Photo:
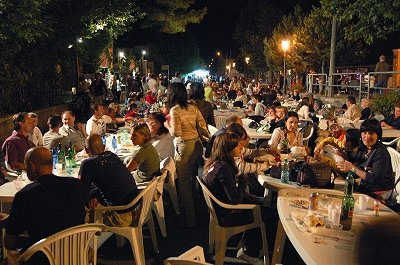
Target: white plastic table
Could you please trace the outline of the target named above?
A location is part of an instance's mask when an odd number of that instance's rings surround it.
[[[299,231],[290,216],[293,211],[299,210],[299,206],[294,205],[292,202],[293,198],[300,197],[307,198],[311,192],[316,192],[323,193],[335,196],[333,200],[336,204],[340,204],[343,192],[335,190],[309,189],[284,189],[279,192],[277,207],[280,220],[278,224],[278,229],[275,242],[275,246],[271,265],[281,263],[284,244],[287,236],[296,250],[305,263],[311,265],[329,265],[344,264],[349,265],[358,263],[356,259],[356,253],[354,250],[354,241],[341,239],[340,236],[338,241],[328,238],[322,237],[322,243],[313,243],[313,236],[309,233]],[[352,229],[349,232],[356,232],[362,227],[362,223],[367,223],[372,220],[384,216],[396,214],[386,207],[382,205],[380,207],[380,212],[379,216],[375,216],[372,207],[374,199],[369,198],[367,210],[363,211],[359,210],[356,203],[353,219]],[[355,199],[358,199],[359,194],[354,194]]]

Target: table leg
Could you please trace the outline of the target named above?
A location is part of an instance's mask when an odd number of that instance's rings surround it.
[[[284,229],[280,220],[279,219],[276,237],[275,242],[274,250],[271,264],[280,264],[281,262],[284,246],[286,239],[286,233]]]

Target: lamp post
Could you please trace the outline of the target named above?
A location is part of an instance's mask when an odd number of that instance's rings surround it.
[[[142,75],[145,75],[144,58],[144,57],[147,53],[147,52],[146,50],[142,50],[141,55],[141,71]]]
[[[282,40],[282,44],[281,42],[283,53],[284,51],[284,72],[283,89],[283,93],[286,94],[286,53],[289,48],[290,44],[288,40]]]
[[[246,72],[245,70],[246,74],[247,76],[248,74],[248,69],[249,71],[248,66],[250,61],[250,57],[245,57],[246,69],[245,68]]]

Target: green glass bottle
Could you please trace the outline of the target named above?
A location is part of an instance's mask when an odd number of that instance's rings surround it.
[[[287,137],[287,131],[285,130],[284,136],[284,140],[283,138],[280,144],[281,146],[280,152],[282,153],[280,154],[289,154],[290,152],[289,147],[288,149],[289,141]]]
[[[342,199],[342,203],[341,212],[340,222],[343,226],[343,230],[347,231],[351,229],[352,225],[353,211],[354,211],[355,201],[353,195],[352,196],[353,191],[354,181],[353,172],[348,172],[345,183],[344,195]]]
[[[59,143],[58,148],[58,163],[64,164],[63,165],[64,168],[65,166],[65,152],[63,146],[62,147],[61,143]]]
[[[76,161],[75,156],[76,154],[75,149],[74,149],[71,141],[69,141],[69,146],[70,146],[68,150],[68,156],[71,162],[71,165],[74,169],[76,166]]]

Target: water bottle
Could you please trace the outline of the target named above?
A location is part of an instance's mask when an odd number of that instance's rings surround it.
[[[101,136],[101,137],[103,145],[106,145],[106,138],[104,134]]]
[[[281,172],[281,182],[284,183],[289,183],[290,170],[289,169],[289,162],[287,158],[285,158],[282,165]]]
[[[115,136],[113,136],[112,141],[112,146],[113,152],[117,152],[118,148],[117,140]]]
[[[76,154],[75,149],[74,149],[71,141],[69,141],[69,146],[70,146],[68,150],[67,149],[67,154],[71,161],[71,165],[74,169],[76,166],[76,161],[75,156]]]
[[[57,148],[52,148],[52,153],[53,167],[54,171],[56,169],[56,165],[58,162],[58,152]]]
[[[69,156],[66,156],[65,159],[65,168],[67,175],[72,176],[73,172],[72,160],[71,159]]]

